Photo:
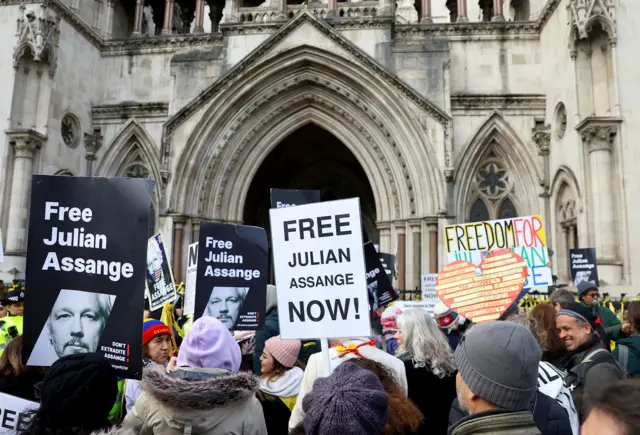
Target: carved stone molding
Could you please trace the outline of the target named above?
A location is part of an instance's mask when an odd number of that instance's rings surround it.
[[[48,9],[47,3],[26,6],[23,2],[20,7],[20,17],[17,21],[17,35],[18,41],[13,55],[14,61],[14,67],[17,67],[21,58],[27,53],[33,55],[34,61],[39,62],[45,59],[49,66],[49,74],[53,78],[57,65],[57,53],[59,34],[59,27],[60,17]]]
[[[175,34],[161,35],[149,37],[142,37],[108,41],[104,43],[102,54],[104,57],[113,56],[145,54],[168,53],[174,52],[181,48],[204,47],[211,48],[211,46],[223,46],[223,37],[221,33],[212,33],[210,34],[203,33],[199,34]]]
[[[497,110],[506,114],[516,114],[536,116],[540,116],[544,115],[546,108],[546,96],[542,94],[513,94],[501,95],[479,94],[472,94],[468,95],[451,95],[451,102],[452,112],[462,112],[466,114],[476,113],[481,114]]]
[[[91,113],[93,121],[104,120],[119,120],[131,118],[167,118],[169,110],[169,104],[164,102],[141,103],[133,102],[123,102],[118,104],[98,105],[93,106]]]
[[[551,135],[550,130],[546,129],[542,130],[534,130],[532,135],[532,139],[538,147],[538,156],[548,156],[550,153],[550,145]]]
[[[587,148],[588,153],[599,151],[611,151],[613,146],[613,140],[618,132],[621,119],[610,117],[588,117],[575,127],[581,137],[583,143]]]
[[[100,128],[94,128],[92,133],[84,133],[84,142],[86,151],[85,158],[88,160],[96,160],[96,154],[103,144],[103,138]]]
[[[46,136],[43,135],[31,129],[12,129],[4,131],[7,137],[9,142],[13,148],[15,153],[15,158],[25,158],[32,159],[36,150],[40,149],[46,141]]]
[[[104,47],[104,43],[102,37],[79,17],[74,11],[60,0],[44,0],[44,3],[48,5],[51,10],[55,12],[58,16],[72,27],[72,28],[83,36],[93,45],[101,51]],[[42,2],[42,0],[36,0],[36,2]]]
[[[576,39],[586,39],[592,27],[596,22],[602,25],[603,29],[607,32],[611,40],[615,43],[616,35],[616,0],[570,0],[567,6],[567,10],[569,18],[569,24],[572,29],[572,36],[573,40],[570,41],[570,49],[574,46]]]
[[[498,38],[505,39],[539,39],[539,30],[535,22],[456,22],[454,23],[420,24],[397,24],[395,27],[395,36],[404,39],[417,39],[438,37],[453,40],[463,40],[494,39]]]

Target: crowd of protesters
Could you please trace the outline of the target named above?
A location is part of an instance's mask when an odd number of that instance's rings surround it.
[[[416,435],[470,435],[475,434],[504,435],[630,435],[640,433],[640,380],[632,378],[640,376],[640,301],[630,303],[624,322],[599,302],[598,286],[586,282],[578,286],[578,298],[568,290],[555,290],[547,304],[538,304],[529,312],[515,312],[498,321],[473,324],[439,302],[432,315],[421,309],[402,310],[401,305],[392,305],[375,313],[378,325],[369,337],[347,337],[330,341],[328,356],[317,341],[286,340],[280,337],[276,288],[268,286],[265,329],[250,333],[231,333],[226,325],[211,317],[203,317],[191,323],[185,335],[178,338],[175,328],[145,314],[142,333],[144,370],[142,381],[118,379],[112,366],[98,354],[79,354],[62,357],[49,368],[22,365],[22,324],[24,287],[13,288],[2,301],[0,324],[0,392],[40,403],[21,434],[123,434],[162,435],[193,434],[282,435],[289,434],[328,435],[353,434]]]

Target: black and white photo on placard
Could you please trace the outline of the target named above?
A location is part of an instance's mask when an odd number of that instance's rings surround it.
[[[268,244],[265,230],[257,227],[209,222],[202,222],[200,226],[199,241],[197,251],[197,261],[195,291],[195,318],[209,316],[217,318],[230,330],[257,330],[263,328],[266,305],[266,295],[268,256]]]
[[[26,277],[29,289],[25,294],[25,305],[31,307],[25,311],[23,338],[23,360],[27,365],[49,366],[62,356],[77,353],[97,352],[110,361],[122,378],[140,379],[142,372],[142,330],[147,252],[149,211],[154,185],[153,180],[139,179],[44,176],[37,175],[33,177],[30,206]]]
[[[372,242],[368,242],[364,244],[364,253],[367,272],[367,285],[369,296],[369,307],[371,312],[375,312],[379,308],[392,302],[398,298],[398,293],[394,290],[390,279],[385,269],[380,260],[380,256]]]
[[[161,234],[157,234],[148,239],[147,256],[147,269],[146,274],[149,300],[150,310],[154,311],[164,306],[164,304],[173,302],[176,297],[176,286],[174,280],[173,275],[165,249]]]

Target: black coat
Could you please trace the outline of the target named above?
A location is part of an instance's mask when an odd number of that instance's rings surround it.
[[[44,375],[35,371],[30,371],[20,376],[4,376],[0,377],[0,392],[21,398],[30,401],[39,402],[35,396],[35,385],[43,380]]]
[[[409,387],[408,396],[415,404],[424,416],[424,421],[419,431],[419,435],[446,435],[448,427],[448,415],[451,404],[456,396],[455,378],[455,374],[447,377],[441,378],[435,375],[427,368],[415,368],[411,361],[403,361],[405,366],[408,389]]]
[[[269,397],[264,395],[264,393],[259,392],[257,396],[262,406],[265,421],[267,429],[267,435],[286,435],[289,433],[288,428],[288,424],[291,414],[291,412],[284,402],[278,398],[271,396]]]
[[[555,400],[537,390],[533,400],[530,403],[528,407],[533,416],[534,421],[538,429],[542,435],[572,435],[572,431],[567,411]],[[457,397],[452,404],[449,416],[449,425],[453,425],[466,416],[466,413],[460,408]]]

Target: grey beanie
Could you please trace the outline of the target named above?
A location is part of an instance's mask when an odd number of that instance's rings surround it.
[[[578,291],[578,295],[580,298],[584,296],[588,291],[594,289],[594,290],[598,290],[598,288],[596,284],[592,282],[588,281],[584,281],[580,283],[579,283],[577,287]]]
[[[538,343],[530,331],[521,325],[509,322],[496,321],[473,326],[463,337],[455,352],[455,361],[462,379],[474,394],[499,407],[508,410],[525,410],[537,390],[538,368],[541,357],[541,351]]]

